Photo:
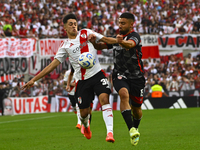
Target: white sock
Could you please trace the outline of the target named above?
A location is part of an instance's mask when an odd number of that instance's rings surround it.
[[[111,104],[105,104],[107,105],[103,105],[102,108],[103,117],[107,130],[107,134],[110,132],[114,133],[113,132],[113,116],[112,109],[110,105]]]
[[[89,113],[88,116],[86,118],[82,118],[80,115],[80,119],[81,121],[85,128],[86,126],[86,129],[89,125],[89,121],[90,115]]]
[[[76,104],[77,116],[77,120],[79,121],[76,123],[81,125],[80,115],[80,111],[78,105],[79,104]]]

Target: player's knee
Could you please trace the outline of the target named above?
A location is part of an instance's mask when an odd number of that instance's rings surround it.
[[[86,118],[87,117],[89,113],[88,109],[81,109],[80,111],[80,115],[82,118]]]
[[[105,93],[104,93],[99,96],[99,100],[101,105],[109,104],[109,95]]]
[[[129,100],[129,95],[128,91],[124,88],[123,88],[119,91],[119,95],[122,103],[123,102]]]

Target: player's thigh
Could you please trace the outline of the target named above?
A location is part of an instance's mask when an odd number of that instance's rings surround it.
[[[130,80],[131,88],[129,94],[131,100],[131,104],[135,107],[141,107],[141,106],[143,102],[143,98],[145,83],[145,79],[143,78],[139,78],[141,79]]]
[[[119,90],[123,88],[126,88],[128,91],[129,93],[130,89],[130,86],[126,80],[127,79],[121,78],[119,79],[117,78],[113,80],[113,85],[116,91],[119,93]]]
[[[92,87],[89,82],[85,80],[81,81],[83,80],[79,81],[78,81],[76,90],[75,95],[76,100],[80,109],[84,109],[90,107],[90,104],[94,98],[94,91]]]
[[[94,91],[98,97],[103,93],[106,93],[108,96],[111,92],[111,91],[110,89],[108,80],[103,73],[104,72],[99,72],[97,76],[95,77],[94,84],[94,88],[93,86],[94,90]]]

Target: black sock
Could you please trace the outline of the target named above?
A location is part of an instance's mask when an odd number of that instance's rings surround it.
[[[135,119],[133,116],[134,127],[137,128],[138,128],[138,127],[140,123],[141,119],[137,120],[139,119]]]
[[[91,125],[92,114],[90,114],[90,118],[89,119]]]
[[[131,110],[125,110],[121,112],[122,115],[124,119],[129,130],[133,127],[133,122],[132,117]]]

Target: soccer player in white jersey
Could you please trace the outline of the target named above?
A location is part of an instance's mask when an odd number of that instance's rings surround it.
[[[80,111],[78,105],[79,104],[76,104],[75,98],[74,93],[75,95],[75,88],[76,84],[75,79],[73,76],[71,77],[72,79],[69,85],[68,96],[70,100],[73,110],[74,113],[78,115],[77,116],[78,121],[76,127],[78,129],[82,128],[81,127],[81,121],[79,117],[80,115]],[[67,84],[68,78],[70,78],[71,69],[70,69],[66,71],[64,77],[63,82],[64,80],[64,86],[65,84],[67,89]],[[73,68],[72,69],[73,71]]]
[[[34,83],[36,81],[48,74],[52,71],[61,63],[68,57],[71,64],[75,71],[74,75],[76,79],[78,79],[76,86],[75,98],[78,102],[78,105],[80,109],[80,117],[81,121],[85,128],[84,134],[87,139],[91,139],[92,133],[90,130],[89,119],[90,104],[94,97],[94,92],[98,96],[100,103],[102,106],[103,118],[106,126],[107,132],[106,142],[114,142],[113,133],[113,116],[112,109],[109,103],[109,95],[111,91],[108,84],[108,81],[101,69],[101,67],[98,61],[96,63],[92,68],[88,69],[83,69],[78,63],[78,58],[81,53],[88,52],[92,53],[93,56],[96,56],[96,51],[93,45],[89,40],[92,34],[96,36],[97,41],[101,41],[109,44],[113,44],[117,43],[117,39],[115,38],[106,37],[93,31],[89,29],[83,29],[78,32],[77,29],[77,17],[73,14],[68,14],[63,18],[64,28],[66,30],[68,37],[60,46],[54,60],[37,75],[33,78],[21,88],[23,90],[31,87]]]

